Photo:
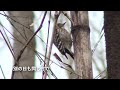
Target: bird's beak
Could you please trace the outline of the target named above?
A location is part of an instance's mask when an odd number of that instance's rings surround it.
[[[63,26],[67,23],[66,22],[62,24],[64,25]]]

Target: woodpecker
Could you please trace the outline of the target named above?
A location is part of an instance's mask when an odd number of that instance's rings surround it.
[[[67,59],[69,58],[67,56],[66,53],[69,54],[74,60],[74,57],[72,51],[71,52],[72,41],[70,33],[64,28],[64,26],[66,22],[65,23],[61,24],[63,23],[58,23],[55,30],[54,36],[53,40],[54,38],[53,42],[54,44],[61,53],[63,56],[64,54]]]

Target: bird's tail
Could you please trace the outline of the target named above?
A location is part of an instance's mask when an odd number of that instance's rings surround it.
[[[67,49],[65,47],[65,52],[68,53],[74,60],[74,54]]]

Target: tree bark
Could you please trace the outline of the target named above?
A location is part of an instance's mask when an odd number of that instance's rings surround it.
[[[90,33],[89,24],[88,15],[88,11],[71,11],[71,16],[73,23],[72,28],[73,44],[74,48],[74,52],[75,68],[75,72],[80,76],[77,78],[82,79],[91,79],[93,78],[92,71],[92,57],[90,45]]]
[[[104,25],[105,31],[104,29],[105,34],[106,48],[106,53],[107,65],[108,79],[120,79],[120,11],[105,11],[104,14]]]
[[[33,23],[33,15],[32,11],[9,11],[9,16],[13,19],[15,20],[11,20],[11,22],[14,26],[13,29],[13,34],[20,42],[19,42],[15,39],[13,47],[13,49],[15,53],[15,57],[17,58],[19,54],[21,49],[23,48],[27,41],[27,40],[31,39],[30,38],[33,34],[34,33],[30,31],[30,29],[33,30],[33,28],[28,28],[30,27],[31,23]],[[32,68],[30,67],[34,66],[34,55],[35,55],[34,51],[27,47],[23,53],[21,59],[19,61],[19,66],[22,67],[28,67]],[[34,77],[34,72],[32,71],[22,71],[22,74],[18,71],[14,72],[13,71],[13,75],[12,78],[15,79],[33,79]],[[32,46],[33,50],[35,47],[35,40],[33,39],[29,45]],[[23,24],[24,26],[23,26],[21,25],[20,24]],[[17,23],[17,22],[21,23],[19,24]],[[24,44],[19,43],[22,42]],[[25,28],[24,25],[25,26],[27,26]],[[23,73],[23,77],[22,75]],[[27,28],[26,28],[27,27],[29,27]]]

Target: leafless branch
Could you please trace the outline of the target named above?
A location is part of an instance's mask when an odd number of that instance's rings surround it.
[[[49,62],[51,54],[53,42],[54,33],[57,23],[58,18],[60,14],[60,11],[58,14],[58,11],[55,11],[55,17],[54,28],[52,34],[51,43],[50,44],[50,48],[48,54],[48,61],[46,65],[47,68],[49,66]],[[46,79],[47,75],[47,71],[46,70],[43,76],[43,79]]]
[[[49,35],[50,24],[51,14],[51,10],[50,13],[48,24],[48,29],[47,42],[46,47],[45,56],[44,63],[45,61],[46,62],[47,51],[48,47],[48,43]],[[45,66],[45,62],[44,64],[44,68]],[[43,74],[44,76],[44,71]]]

